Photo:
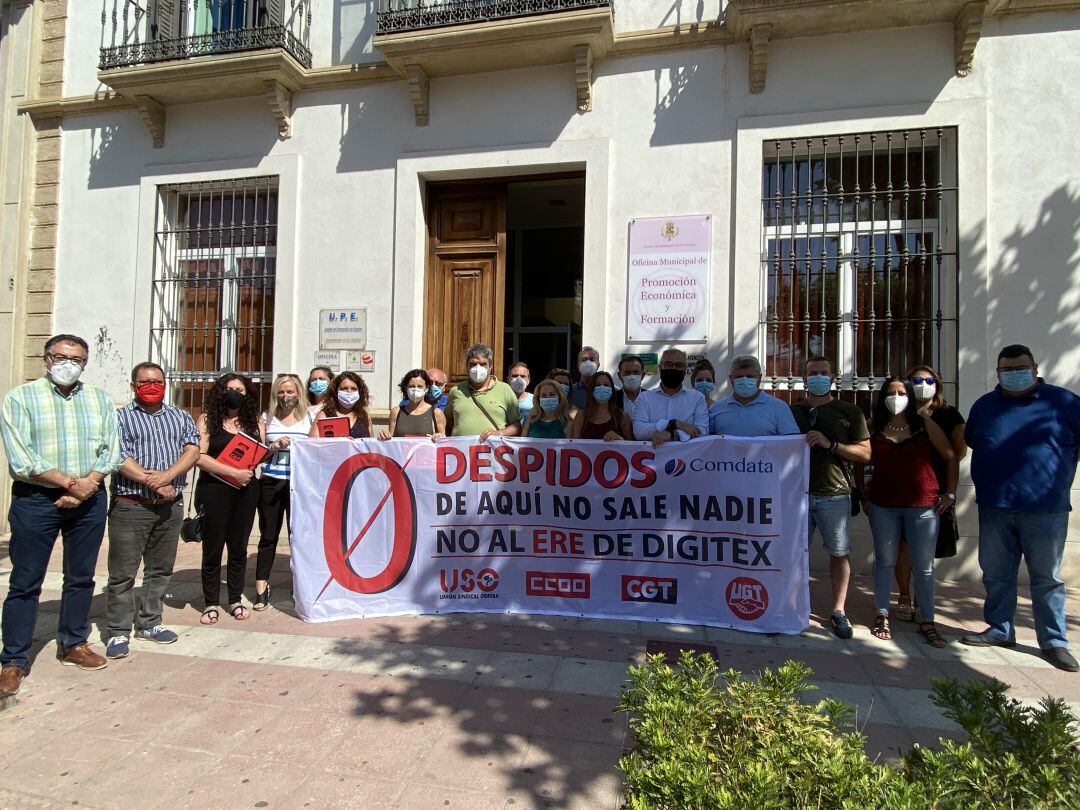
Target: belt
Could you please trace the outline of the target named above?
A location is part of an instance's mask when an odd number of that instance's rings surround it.
[[[113,500],[119,500],[136,503],[141,505],[152,506],[156,507],[161,506],[174,504],[180,498],[168,499],[151,499],[138,496],[124,495],[115,495]]]
[[[11,492],[14,497],[24,497],[36,494],[40,494],[55,500],[67,493],[64,488],[32,484],[26,482],[15,480],[12,484]],[[102,487],[100,485],[96,491],[101,491]]]

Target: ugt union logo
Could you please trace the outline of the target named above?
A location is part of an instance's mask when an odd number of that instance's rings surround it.
[[[728,607],[736,617],[744,620],[751,621],[758,619],[767,611],[769,602],[768,592],[762,582],[750,577],[739,576],[732,579],[726,588],[725,597]]]

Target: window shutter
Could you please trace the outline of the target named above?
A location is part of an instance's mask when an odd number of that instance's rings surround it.
[[[167,40],[176,38],[179,30],[179,0],[158,0],[154,5],[154,26],[156,30],[155,40]]]
[[[282,25],[283,21],[283,0],[262,0],[262,4],[265,8],[266,18],[262,23],[263,25],[276,26]]]

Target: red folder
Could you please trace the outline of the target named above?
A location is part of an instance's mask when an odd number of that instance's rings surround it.
[[[336,416],[338,417],[319,418],[316,423],[317,433],[319,437],[328,438],[341,438],[350,436],[350,426],[348,416]]]
[[[257,466],[263,461],[269,452],[269,448],[254,438],[241,432],[233,436],[215,460],[233,469],[254,471]],[[235,481],[223,476],[215,476],[224,482],[236,488],[240,488]]]

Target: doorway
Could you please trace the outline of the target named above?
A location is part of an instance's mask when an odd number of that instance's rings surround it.
[[[465,378],[464,352],[471,344],[484,342],[494,348],[498,376],[504,380],[510,364],[520,361],[529,365],[534,384],[555,367],[570,368],[581,343],[585,197],[584,174],[532,177],[462,184],[429,184],[427,212],[429,247],[426,273],[424,363],[444,369],[450,379],[457,381]]]

